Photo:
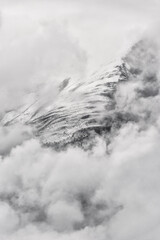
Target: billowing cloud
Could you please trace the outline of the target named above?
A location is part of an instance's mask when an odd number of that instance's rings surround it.
[[[160,232],[159,228],[160,176],[159,172],[160,166],[159,156],[160,152],[159,144],[160,138],[160,117],[159,113],[160,99],[159,90],[160,86],[159,71],[159,43],[144,41],[142,52],[129,55],[127,60],[130,65],[130,72],[129,81],[118,85],[115,97],[116,107],[115,111],[133,116],[134,121],[129,121],[121,125],[120,129],[111,135],[110,143],[107,147],[104,138],[98,138],[95,148],[89,151],[84,151],[79,148],[70,147],[65,151],[57,152],[52,149],[42,146],[38,139],[33,136],[33,129],[23,124],[0,126],[0,239],[7,240],[73,240],[107,240],[142,240],[159,239]],[[45,100],[54,102],[60,81],[69,75],[83,77],[87,68],[86,55],[92,52],[93,48],[97,48],[92,57],[99,58],[102,53],[107,54],[104,42],[109,46],[114,38],[116,46],[111,49],[110,56],[114,57],[115,51],[123,41],[121,37],[128,28],[136,28],[139,24],[135,17],[141,18],[139,12],[133,17],[139,6],[144,6],[148,9],[152,1],[123,1],[108,1],[108,2],[101,1],[101,6],[95,11],[98,2],[92,1],[93,8],[85,13],[85,3],[75,3],[82,8],[74,14],[75,8],[70,8],[69,14],[64,11],[68,24],[67,31],[61,23],[56,24],[51,15],[50,5],[44,4],[48,14],[42,14],[42,9],[23,15],[27,6],[31,10],[32,2],[28,5],[23,1],[20,5],[15,1],[10,6],[10,1],[2,5],[2,24],[1,28],[0,69],[0,106],[1,118],[3,118],[3,113],[17,107],[25,102],[29,103],[36,99],[37,94]],[[56,22],[60,20],[59,15],[63,15],[58,7],[56,18]],[[149,31],[149,35],[157,39],[159,34]],[[113,16],[118,16],[111,21],[112,12],[109,11],[116,5]],[[147,18],[147,25],[150,21],[145,15],[142,22],[142,29]],[[120,27],[127,19],[131,20],[122,26],[122,32]],[[78,36],[78,44],[73,36]],[[123,11],[118,14],[117,8]],[[94,16],[98,16],[98,20],[94,20]],[[74,30],[77,25],[78,33]],[[17,8],[23,10],[18,13]],[[106,8],[108,15],[104,14]],[[91,5],[91,0],[86,2]],[[120,33],[119,39],[115,38]],[[107,43],[106,36],[110,39]],[[131,12],[132,18],[128,17]],[[122,22],[117,23],[121,18]],[[108,26],[109,30],[104,31]],[[125,12],[126,16],[122,17]],[[95,54],[99,51],[99,55]]]
[[[0,60],[1,64],[0,71],[0,81],[1,85],[0,104],[1,112],[12,109],[18,106],[24,102],[23,96],[28,92],[33,92],[39,88],[41,93],[46,94],[46,98],[50,96],[53,100],[57,93],[57,85],[66,77],[74,75],[74,76],[81,77],[85,74],[86,66],[86,54],[70,36],[66,30],[64,30],[63,26],[58,26],[54,21],[39,19],[35,20],[28,16],[24,17],[5,13],[3,13],[3,23],[1,29],[1,39]]]

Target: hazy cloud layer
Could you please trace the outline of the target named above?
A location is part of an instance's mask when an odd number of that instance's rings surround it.
[[[1,85],[0,104],[1,112],[15,108],[24,102],[23,96],[27,93],[31,93],[37,91],[44,97],[45,93],[48,98],[51,94],[53,99],[56,95],[59,83],[69,76],[83,77],[86,70],[86,62],[87,58],[85,52],[80,48],[78,44],[61,25],[58,25],[54,20],[34,19],[28,16],[17,16],[13,10],[12,14],[4,13],[2,15],[1,37],[0,42],[1,43],[0,56],[1,67],[0,68],[0,81]]]
[[[30,129],[25,127],[9,126],[1,129],[2,143],[1,148],[0,177],[0,207],[1,211],[0,224],[0,239],[8,240],[57,239],[61,240],[74,239],[98,239],[103,240],[107,239],[114,240],[135,239],[140,240],[159,239],[159,223],[160,215],[158,209],[160,199],[159,174],[160,163],[159,159],[160,123],[159,108],[160,96],[158,90],[154,95],[151,87],[154,83],[159,91],[159,70],[158,45],[147,39],[142,46],[146,51],[141,53],[147,57],[138,63],[136,52],[131,52],[127,59],[131,67],[142,67],[143,71],[138,75],[130,75],[130,82],[119,85],[116,92],[117,110],[138,116],[137,122],[124,124],[116,135],[112,136],[112,140],[107,149],[103,139],[97,139],[97,145],[92,151],[86,152],[80,149],[70,147],[67,151],[58,153],[51,149],[43,148],[39,142],[32,137]],[[147,56],[155,56],[152,64]],[[146,92],[148,85],[150,90]]]
[[[160,176],[159,172],[160,166],[159,156],[160,152],[159,144],[160,138],[160,117],[159,113],[160,99],[159,90],[160,86],[159,71],[159,48],[158,40],[156,45],[149,44],[147,48],[149,54],[154,56],[152,63],[143,58],[146,61],[137,61],[137,55],[131,54],[130,63],[137,67],[132,69],[133,73],[128,83],[119,85],[115,97],[117,105],[116,110],[137,116],[137,121],[123,125],[116,135],[112,135],[112,140],[107,150],[103,139],[97,139],[97,146],[91,151],[85,152],[80,149],[70,148],[66,151],[57,153],[51,149],[43,148],[38,140],[33,137],[32,130],[27,126],[20,125],[12,126],[1,126],[0,133],[0,239],[5,240],[73,240],[129,240],[144,240],[159,239],[160,232],[159,227],[160,215],[159,211],[160,193]],[[138,11],[136,18],[141,19],[139,13],[139,4],[149,10],[154,1],[111,1],[107,3],[110,9],[116,6],[113,16],[111,11],[107,7],[103,0],[99,6],[98,20],[94,22],[95,10],[98,2],[94,1],[92,11],[88,11],[89,16],[84,12],[85,2],[76,4],[82,8],[74,17],[76,7],[70,8],[69,13],[64,11],[70,24],[66,27],[61,17],[60,8],[57,9],[56,24],[51,17],[49,7],[46,3],[44,9],[48,8],[49,16],[42,14],[42,8],[28,12],[33,3],[27,5],[24,0],[20,7],[16,1],[10,5],[10,1],[2,2],[2,15],[0,58],[1,65],[0,70],[0,82],[1,86],[0,103],[1,114],[27,101],[24,97],[26,92],[34,95],[35,89],[38,89],[36,93],[50,100],[56,98],[58,83],[70,74],[81,78],[86,72],[87,66],[93,47],[98,49],[91,57],[99,58],[104,50],[103,47],[109,33],[111,37],[108,46],[121,33],[110,53],[110,57],[114,58],[117,47],[127,39],[127,29],[145,29],[146,25],[153,21],[147,15],[143,16],[140,28],[138,23],[133,16]],[[109,14],[108,26],[102,25],[107,19],[101,6],[105,7]],[[144,70],[135,79],[134,71],[140,66]],[[149,35],[157,39],[159,34],[149,31]],[[125,23],[127,19],[131,20],[123,26],[121,31],[121,23]],[[144,32],[140,30],[134,40]],[[87,32],[90,27],[91,39]],[[25,7],[29,6],[24,17]],[[118,14],[119,8],[124,10]],[[79,26],[78,31],[75,30],[75,26]],[[126,11],[126,17],[121,17]],[[132,12],[130,19],[128,12]],[[107,33],[103,30],[108,27]],[[133,42],[129,40],[128,46]],[[121,18],[122,22],[116,23]],[[18,13],[18,9],[24,10]],[[74,37],[79,38],[77,42]],[[121,37],[126,33],[125,38]],[[87,1],[88,5],[92,1]],[[86,29],[85,20],[87,20]]]

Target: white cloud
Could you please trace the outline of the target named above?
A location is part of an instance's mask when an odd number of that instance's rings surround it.
[[[108,147],[111,154],[107,155],[104,139],[98,139],[96,148],[91,152],[85,152],[77,148],[70,148],[66,151],[57,153],[53,150],[42,147],[38,140],[33,138],[31,130],[25,126],[9,126],[0,128],[0,152],[1,156],[0,163],[0,239],[9,240],[48,240],[52,239],[63,240],[81,239],[86,240],[104,240],[108,239],[119,240],[142,240],[159,239],[159,224],[160,216],[159,212],[160,192],[159,185],[160,179],[159,174],[160,164],[159,157],[160,153],[159,144],[160,138],[159,93],[153,94],[153,87],[159,88],[159,60],[155,65],[147,64],[142,65],[145,70],[139,78],[118,87],[116,97],[118,111],[125,111],[138,117],[138,121],[124,125],[116,135],[112,136],[111,143]],[[25,12],[25,2],[20,7],[14,4],[10,7],[9,2],[2,7],[3,18],[1,31],[0,78],[1,87],[0,102],[1,112],[8,110],[18,105],[22,100],[25,91],[32,91],[39,81],[54,81],[38,94],[45,94],[44,98],[49,94],[49,99],[57,96],[56,88],[59,80],[70,73],[80,75],[85,72],[86,64],[86,54],[72,38],[68,32],[45,16],[41,17],[42,7],[34,17],[35,10],[30,14],[26,13],[24,18],[16,9],[21,9]],[[80,3],[81,8],[76,16],[69,14],[68,20],[73,25],[68,27],[74,35],[81,36],[83,46],[87,49],[87,53],[91,53],[94,47],[98,49],[92,56],[97,57],[96,52],[101,56],[102,52],[106,55],[107,50],[104,46],[111,35],[109,47],[113,39],[121,33],[114,45],[119,46],[123,41],[123,35],[133,22],[135,28],[140,25],[135,18],[141,19],[140,15],[133,16],[140,2],[121,1],[123,11],[118,15],[119,2],[115,1],[116,8],[113,15],[114,19],[110,22],[112,15],[110,11],[114,5],[109,3],[108,18],[102,10],[103,4],[96,11],[96,1],[91,11],[87,9],[89,16],[84,12],[86,4]],[[146,80],[154,71],[157,79],[155,87]],[[149,10],[150,2],[141,1],[140,7],[146,4],[145,8]],[[158,50],[147,48],[152,54],[158,54]],[[114,46],[109,54],[113,57],[117,47],[113,50]],[[123,17],[123,13],[130,8],[129,14]],[[129,19],[123,29],[117,29]],[[147,15],[141,21],[143,27]],[[60,9],[56,16],[57,21],[60,15]],[[75,31],[75,26],[79,27],[78,32]],[[95,21],[94,16],[99,17]],[[151,20],[147,18],[147,24]],[[131,18],[128,16],[132,11]],[[52,86],[50,92],[48,87]],[[104,30],[108,27],[109,31]]]
[[[0,43],[1,41],[0,58],[1,65],[0,70],[0,79],[1,87],[0,102],[1,112],[14,108],[23,103],[26,92],[36,92],[38,87],[41,93],[45,94],[45,98],[50,98],[54,99],[57,93],[57,88],[60,81],[64,80],[65,77],[72,76],[82,77],[85,73],[86,65],[86,54],[70,36],[68,32],[61,26],[56,24],[55,21],[40,19],[33,19],[32,16],[22,16],[14,13],[14,8],[13,11],[9,14],[5,12],[2,15],[3,21],[0,34],[1,36]],[[49,86],[42,90],[48,84],[49,82]]]

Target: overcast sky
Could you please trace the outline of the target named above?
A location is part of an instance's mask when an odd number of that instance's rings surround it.
[[[31,26],[32,24],[30,20],[35,21],[53,21],[64,26],[65,30],[69,31],[70,34],[86,52],[88,59],[88,67],[89,71],[95,70],[100,64],[107,63],[115,58],[134,41],[147,29],[148,29],[153,22],[157,22],[159,18],[158,13],[159,1],[153,0],[110,0],[80,0],[82,1],[64,0],[50,0],[46,1],[42,0],[38,1],[10,0],[0,0],[0,6],[2,18],[2,24],[8,21],[12,22],[17,20],[16,26],[10,26],[13,32],[18,27],[25,28],[26,25]],[[26,20],[28,17],[28,23]]]
[[[68,148],[68,151],[56,152],[51,148],[43,148],[39,140],[32,135],[32,130],[29,126],[17,125],[4,126],[2,121],[0,125],[0,239],[7,240],[95,240],[158,240],[160,235],[160,213],[159,209],[160,197],[160,158],[160,150],[159,146],[160,138],[160,98],[159,61],[158,50],[152,46],[146,48],[146,56],[153,56],[152,60],[157,59],[150,64],[150,57],[142,60],[143,72],[124,84],[118,84],[114,98],[116,112],[112,108],[113,119],[137,119],[122,125],[118,132],[114,132],[114,126],[120,126],[116,121],[113,125],[113,139],[106,138],[108,143],[107,150],[105,140],[100,138],[91,153],[77,148]],[[138,39],[142,37],[147,33],[152,37],[152,29],[158,29],[159,18],[160,0],[36,0],[0,0],[0,118],[7,112],[11,113],[8,119],[13,119],[12,112],[22,106],[26,109],[20,117],[28,114],[28,105],[33,106],[38,95],[40,109],[46,108],[48,101],[54,107],[54,102],[59,92],[59,84],[67,77],[76,76],[76,81],[87,80],[86,75],[99,69],[99,65],[105,64],[119,57]],[[59,106],[63,106],[63,91],[60,99]],[[43,115],[45,127],[47,128],[46,119]],[[76,110],[78,118],[82,113]],[[84,105],[84,113],[88,109]],[[71,115],[74,110],[71,105]]]

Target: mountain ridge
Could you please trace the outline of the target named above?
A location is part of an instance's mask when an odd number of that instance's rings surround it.
[[[23,107],[14,112],[6,114],[2,121],[4,125],[15,124],[13,123],[20,122],[32,126],[36,137],[40,138],[43,145],[53,147],[57,149],[61,149],[69,144],[80,146],[87,149],[93,146],[96,136],[103,136],[108,140],[108,136],[115,132],[124,124],[128,122],[135,122],[140,120],[140,112],[135,113],[130,110],[124,110],[122,106],[120,108],[117,98],[119,89],[129,83],[134,83],[133,91],[136,92],[136,99],[142,98],[155,97],[159,92],[159,84],[156,76],[157,72],[157,64],[159,60],[156,56],[156,44],[148,39],[138,41],[121,60],[101,69],[101,70],[93,74],[90,78],[85,81],[80,82],[71,78],[66,78],[59,86],[59,94],[53,104],[49,104],[44,107],[39,106],[39,103],[37,99],[27,107]],[[135,85],[137,81],[143,81],[143,86],[141,87]],[[145,116],[141,116],[143,120]]]

